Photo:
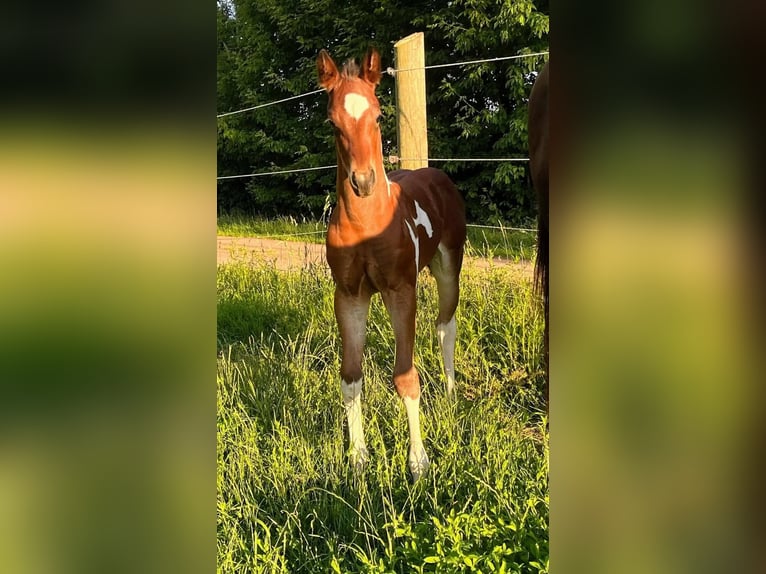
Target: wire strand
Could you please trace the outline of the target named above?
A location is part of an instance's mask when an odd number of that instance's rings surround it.
[[[484,59],[468,61],[439,64],[420,67],[401,69],[387,68],[386,73],[393,77],[398,72],[414,71],[415,70],[440,68],[473,64],[508,60],[547,55],[548,51],[534,53]],[[242,109],[219,114],[215,117],[220,118],[250,111],[319,93],[325,89],[319,89],[313,91],[250,107]]]
[[[475,224],[466,224],[466,227],[483,228],[489,229],[506,230],[518,231],[527,232],[536,232],[536,229],[523,228],[502,226],[494,226]]]
[[[403,161],[423,161],[446,162],[454,161],[457,162],[528,162],[530,158],[399,158],[395,156],[387,156],[387,160],[389,164],[399,163]],[[240,178],[293,173],[317,170],[333,168],[337,168],[337,164],[331,165],[307,168],[266,172],[227,176],[218,176],[217,180],[233,179]]]
[[[260,239],[275,239],[287,237],[294,237],[319,234],[320,233],[326,233],[327,227],[316,231],[292,233],[272,234],[256,235],[252,237]],[[536,232],[536,229],[502,226],[496,226],[476,224],[466,224],[466,227],[489,229],[526,232]]]
[[[249,111],[292,100],[315,94],[324,91],[324,89],[319,89],[317,90],[298,95],[262,104],[239,110],[228,112],[221,114],[217,115],[217,118],[220,118]]]
[[[402,161],[428,161],[445,162],[452,161],[475,162],[522,162],[529,161],[529,158],[399,158],[396,156],[389,156],[388,159],[389,163],[398,163]]]
[[[426,66],[401,69],[395,69],[391,67],[386,69],[386,73],[392,76],[399,72],[440,68],[473,64],[508,60],[547,55],[548,51],[534,53],[484,59],[468,61],[431,65]]]
[[[287,233],[281,234],[277,234],[261,235],[253,236],[259,239],[276,239],[288,237],[296,237],[300,236],[313,235],[321,233],[326,233],[326,228],[321,230],[308,232],[303,232],[288,234]]]
[[[228,176],[221,176],[217,177],[217,180],[231,179],[249,177],[255,177],[269,175],[274,175],[309,171],[333,168],[337,168],[337,165],[328,165],[316,167],[295,169],[256,173]]]
[[[398,72],[466,65],[473,64],[508,60],[545,55],[550,52],[546,51],[534,53],[459,62],[396,70],[390,67],[385,71],[393,77]],[[403,161],[423,161],[446,162],[450,161],[477,162],[527,162],[530,158],[399,158],[395,156],[389,156],[389,164],[397,163]],[[257,173],[227,176],[219,176],[216,180],[222,180],[302,172],[323,169],[335,168],[337,165]],[[241,113],[296,99],[324,91],[322,88],[313,91],[271,102],[217,115],[219,118]]]

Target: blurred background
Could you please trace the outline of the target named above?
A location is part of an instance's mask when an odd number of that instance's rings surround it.
[[[0,59],[4,82],[0,95],[0,436],[0,570],[8,573],[214,571],[215,560],[215,8],[203,2],[138,2],[15,3],[3,7],[0,19]]]
[[[753,40],[755,3],[672,2],[586,3],[552,4],[552,139],[550,384],[551,388],[551,563],[555,572],[763,572],[760,472],[763,459],[762,324],[762,245],[752,232],[758,205],[752,159],[763,152],[755,138],[758,112],[746,105],[755,58]]]

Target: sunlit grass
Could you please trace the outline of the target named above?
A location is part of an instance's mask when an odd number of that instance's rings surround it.
[[[355,480],[345,457],[345,422],[339,388],[339,340],[333,314],[333,284],[323,267],[286,273],[267,266],[226,265],[218,270],[218,572],[228,572],[548,572],[548,439],[541,397],[541,315],[528,280],[516,278],[502,268],[464,270],[462,302],[458,311],[457,398],[452,403],[446,398],[435,331],[436,290],[433,280],[424,272],[419,289],[416,361],[423,387],[421,424],[432,467],[420,483],[411,486],[407,466],[408,436],[406,414],[390,382],[394,350],[391,326],[379,297],[374,298],[368,323],[363,410],[370,461],[363,475]]]
[[[282,217],[274,219],[259,218],[240,215],[225,215],[218,215],[217,223],[218,227],[218,235],[241,237],[260,237],[316,243],[324,243],[324,237],[326,226],[324,222],[288,217]]]

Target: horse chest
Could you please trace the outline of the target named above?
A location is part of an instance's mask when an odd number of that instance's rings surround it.
[[[383,291],[395,288],[402,283],[414,284],[416,275],[414,246],[409,242],[396,247],[381,238],[368,240],[352,248],[328,248],[328,260],[335,282],[349,293],[358,293],[362,291]]]
[[[390,247],[373,250],[365,260],[364,267],[364,274],[377,291],[382,291],[390,289],[394,289],[403,283],[408,284],[415,284],[417,269],[413,266],[414,256],[414,250],[411,246],[394,248]]]
[[[353,246],[342,240],[338,232],[328,237],[328,259],[335,281],[351,293],[359,292],[362,287],[374,291],[394,290],[402,283],[413,285],[420,270],[429,263],[438,246],[440,234],[434,232],[430,219],[416,202],[418,208],[378,235],[359,241]]]

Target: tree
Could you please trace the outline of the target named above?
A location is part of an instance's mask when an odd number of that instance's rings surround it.
[[[509,55],[547,49],[547,4],[538,9],[532,0],[379,1],[352,0],[341,7],[332,0],[234,0],[218,3],[218,112],[245,108],[316,90],[315,59],[319,50],[326,47],[337,61],[360,56],[370,44],[379,49],[386,64],[393,66],[393,42],[415,31],[426,32],[426,65]],[[541,59],[529,59],[427,70],[429,147],[432,157],[526,157],[526,100]],[[224,118],[218,120],[218,153],[219,175],[236,175],[277,169],[295,169],[335,164],[333,137],[325,122],[326,95],[320,93]],[[286,175],[227,180],[219,183],[219,209],[226,210],[237,208],[268,215],[285,214],[317,215],[334,189],[335,175],[333,169]],[[465,196],[470,217],[474,222],[498,218],[521,222],[534,216],[534,205],[525,164],[451,163],[439,166],[449,172]],[[385,154],[396,154],[396,136],[393,77],[385,76],[378,91],[384,117],[382,124]]]

